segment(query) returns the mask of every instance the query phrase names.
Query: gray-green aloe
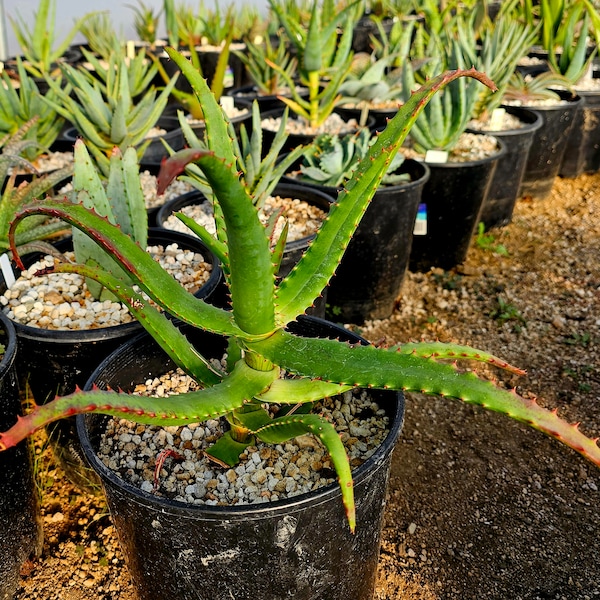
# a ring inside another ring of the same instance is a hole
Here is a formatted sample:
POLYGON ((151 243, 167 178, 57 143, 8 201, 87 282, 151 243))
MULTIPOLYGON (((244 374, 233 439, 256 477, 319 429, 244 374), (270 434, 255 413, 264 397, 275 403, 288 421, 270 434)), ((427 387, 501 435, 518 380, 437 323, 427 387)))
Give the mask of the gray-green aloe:
MULTIPOLYGON (((381 134, 346 185, 315 238, 294 269, 278 283, 275 277, 282 249, 282 239, 272 245, 236 165, 236 160, 222 113, 203 80, 185 59, 169 48, 169 54, 187 76, 200 99, 205 113, 209 150, 183 151, 168 160, 159 180, 161 189, 192 160, 203 170, 212 186, 220 214, 217 238, 211 247, 222 261, 231 298, 231 310, 220 309, 190 295, 126 235, 109 222, 83 207, 60 200, 47 200, 23 209, 12 224, 12 231, 28 214, 56 214, 91 236, 128 271, 138 286, 165 310, 187 324, 228 337, 229 366, 220 370, 192 348, 173 322, 158 311, 140 293, 97 268, 68 264, 58 265, 57 271, 75 271, 95 278, 115 292, 178 364, 202 384, 203 389, 169 399, 149 398, 108 391, 77 392, 36 408, 0 437, 0 447, 8 448, 48 422, 77 413, 100 412, 145 423, 176 425, 224 416, 232 428, 208 451, 224 463, 236 463, 242 450, 257 439, 276 444, 310 432, 326 445, 338 475, 350 529, 355 529, 355 512, 351 469, 341 440, 331 423, 314 414, 295 412, 273 418, 266 407, 270 404, 306 404, 357 386, 422 392, 447 398, 455 398, 504 413, 560 439, 600 466, 600 447, 551 411, 456 366, 454 361, 475 360, 514 371, 511 366, 483 351, 451 344, 424 343, 385 348, 347 344, 336 340, 307 338, 290 333, 285 327, 311 305, 330 279, 385 171, 424 105, 440 89, 457 78, 468 75, 490 83, 484 75, 473 70, 448 72, 430 80, 422 89, 411 96, 381 134), (283 371, 296 377, 282 379, 283 371)), ((198 230, 192 220, 181 218, 198 230)))

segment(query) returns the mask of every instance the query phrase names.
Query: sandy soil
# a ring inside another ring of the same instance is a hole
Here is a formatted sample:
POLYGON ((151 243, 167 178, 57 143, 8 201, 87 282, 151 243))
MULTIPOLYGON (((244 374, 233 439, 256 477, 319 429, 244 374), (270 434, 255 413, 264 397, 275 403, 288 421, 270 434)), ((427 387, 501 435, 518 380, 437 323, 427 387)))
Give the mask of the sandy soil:
MULTIPOLYGON (((503 417, 459 403, 410 395, 404 430, 394 455, 376 599, 445 600, 583 600, 600 598, 600 518, 599 503, 600 471, 573 452, 537 432, 503 417)), ((521 379, 503 377, 504 384, 539 397, 591 436, 600 436, 600 176, 583 176, 575 180, 557 180, 551 197, 543 201, 519 201, 512 224, 493 233, 494 239, 487 244, 474 242, 465 266, 455 271, 408 275, 397 310, 390 319, 366 324, 358 330, 377 344, 438 339, 469 343, 493 352, 529 371, 521 379), (507 254, 495 252, 499 243, 506 248, 507 254)), ((39 460, 46 537, 42 559, 25 565, 18 600, 131 600, 134 596, 102 497, 82 494, 70 485, 45 453, 39 460)))

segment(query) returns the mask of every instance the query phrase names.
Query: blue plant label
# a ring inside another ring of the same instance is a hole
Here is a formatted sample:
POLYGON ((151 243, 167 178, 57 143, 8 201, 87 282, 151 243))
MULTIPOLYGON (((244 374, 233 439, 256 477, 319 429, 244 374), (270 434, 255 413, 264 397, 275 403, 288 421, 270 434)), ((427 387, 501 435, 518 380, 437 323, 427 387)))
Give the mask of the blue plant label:
POLYGON ((427 205, 423 203, 419 205, 418 210, 414 227, 413 235, 427 235, 427 205))

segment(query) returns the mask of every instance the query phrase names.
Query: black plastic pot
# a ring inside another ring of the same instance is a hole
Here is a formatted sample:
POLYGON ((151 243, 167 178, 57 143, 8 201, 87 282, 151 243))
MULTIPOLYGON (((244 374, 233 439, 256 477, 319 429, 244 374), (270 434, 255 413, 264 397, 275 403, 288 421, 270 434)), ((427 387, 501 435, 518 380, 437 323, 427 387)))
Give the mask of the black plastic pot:
MULTIPOLYGON (((403 417, 403 397, 393 392, 373 392, 375 400, 389 413, 391 429, 383 444, 354 474, 358 529, 353 536, 348 529, 338 484, 334 483, 317 491, 270 503, 228 506, 196 506, 154 496, 132 486, 105 467, 95 454, 106 417, 96 415, 81 416, 77 422, 86 457, 101 478, 112 517, 131 576, 140 600, 166 600, 190 598, 217 600, 268 600, 290 598, 297 600, 335 599, 372 600, 374 590, 383 514, 392 450, 401 429, 403 417)), ((126 389, 153 373, 163 373, 171 366, 152 341, 145 335, 119 350, 95 372, 89 383, 126 389)), ((302 335, 336 337, 354 342, 360 341, 354 334, 324 321, 301 318, 295 330, 302 335)))
MULTIPOLYGON (((0 598, 8 600, 12 599, 19 584, 21 567, 27 559, 41 555, 43 536, 41 517, 39 508, 38 495, 34 480, 31 447, 28 441, 22 441, 16 446, 0 453, 0 598)), ((17 422, 17 417, 23 414, 16 373, 17 338, 13 323, 0 311, 0 341, 5 348, 0 364, 0 430, 5 431, 17 422)))
MULTIPOLYGON (((281 95, 269 95, 261 94, 257 86, 249 85, 237 88, 232 88, 226 91, 226 95, 233 97, 237 101, 251 107, 253 102, 256 101, 262 114, 275 110, 284 110, 285 104, 280 98, 281 95)), ((308 94, 308 89, 300 93, 305 98, 308 94)))
MULTIPOLYGON (((58 395, 62 396, 73 392, 76 387, 83 387, 92 372, 102 360, 125 342, 141 332, 143 328, 136 320, 122 325, 86 330, 55 330, 33 327, 14 322, 19 345, 17 368, 24 393, 27 384, 37 404, 44 404, 58 395)), ((63 419, 49 425, 47 429, 55 455, 71 480, 82 487, 90 487, 94 483, 83 464, 75 430, 75 419, 63 419)), ((212 261, 213 269, 208 281, 196 295, 208 299, 220 283, 221 272, 216 259, 198 238, 157 228, 149 231, 149 244, 167 244, 178 242, 182 247, 191 248, 203 253, 207 261, 212 261)), ((24 257, 25 266, 29 266, 39 259, 39 253, 24 257)), ((0 277, 0 294, 6 289, 4 279, 0 277)), ((72 243, 70 239, 60 250, 66 251, 72 243)))
POLYGON ((582 101, 579 96, 572 96, 567 92, 560 91, 559 94, 563 100, 560 104, 547 106, 548 105, 532 107, 543 116, 543 125, 535 134, 529 154, 520 190, 519 195, 542 200, 550 194, 555 179, 559 172, 572 126, 579 106, 582 101))
POLYGON ((584 173, 596 173, 600 168, 600 91, 589 91, 577 90, 577 94, 581 97, 582 101, 576 113, 566 144, 565 150, 559 172, 559 176, 567 178, 574 178, 584 173))
MULTIPOLYGON (((285 197, 292 197, 309 203, 328 212, 334 198, 331 194, 305 186, 288 183, 281 183, 274 189, 273 194, 285 197)), ((287 275, 298 261, 314 237, 313 234, 296 240, 290 240, 286 244, 277 277, 281 278, 287 275)), ((159 227, 164 227, 165 222, 171 214, 180 210, 184 207, 205 202, 206 198, 196 190, 182 195, 167 202, 157 211, 156 220, 159 227)), ((325 316, 325 301, 323 297, 317 300, 309 313, 316 316, 325 316)), ((229 294, 223 289, 216 294, 218 299, 223 299, 229 294)), ((218 305, 224 303, 217 300, 218 305)))
POLYGON ((418 212, 426 214, 426 234, 414 235, 409 263, 409 271, 427 271, 433 267, 437 267, 447 270, 455 267, 465 260, 472 237, 478 223, 481 209, 486 197, 499 159, 503 156, 505 151, 502 141, 498 139, 499 149, 497 153, 481 160, 466 162, 428 163, 431 175, 422 192, 422 203, 418 212))
POLYGON ((487 195, 483 203, 479 220, 485 224, 486 229, 502 226, 510 223, 515 205, 518 198, 522 180, 534 135, 542 125, 543 120, 540 114, 535 111, 521 107, 505 106, 505 110, 510 114, 519 118, 523 125, 519 129, 495 131, 477 130, 483 133, 487 133, 501 139, 505 146, 506 152, 499 160, 487 195))
MULTIPOLYGON (((361 323, 368 319, 378 319, 390 317, 402 286, 411 250, 415 220, 423 189, 430 176, 429 166, 411 159, 405 161, 398 172, 410 174, 410 181, 396 185, 379 187, 360 222, 333 277, 327 290, 327 318, 347 323, 361 323)), ((302 183, 336 196, 337 189, 302 183)))

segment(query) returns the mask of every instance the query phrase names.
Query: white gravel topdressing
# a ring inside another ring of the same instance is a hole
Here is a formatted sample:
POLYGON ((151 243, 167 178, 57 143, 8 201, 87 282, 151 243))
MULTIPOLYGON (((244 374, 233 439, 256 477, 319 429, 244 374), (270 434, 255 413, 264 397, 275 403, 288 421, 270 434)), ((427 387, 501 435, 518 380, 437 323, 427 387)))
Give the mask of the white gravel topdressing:
MULTIPOLYGON (((9 318, 25 325, 49 329, 78 330, 113 326, 130 322, 133 318, 126 307, 121 303, 108 301, 100 302, 95 300, 88 291, 84 278, 77 274, 67 273, 57 273, 46 275, 35 275, 42 269, 52 267, 58 259, 47 255, 23 272, 13 285, 0 296, 0 305, 9 318)), ((195 292, 208 280, 212 266, 204 260, 203 256, 190 250, 182 250, 175 243, 164 248, 160 246, 153 246, 148 248, 149 253, 189 291, 195 292)), ((66 253, 67 257, 73 258, 73 253, 66 253)))
MULTIPOLYGON (((240 463, 232 468, 223 468, 208 459, 203 451, 222 435, 221 421, 214 420, 182 427, 164 427, 140 425, 127 420, 111 419, 100 443, 99 456, 106 466, 116 472, 125 480, 147 492, 192 504, 205 505, 223 505, 267 502, 290 497, 316 489, 335 481, 336 476, 328 454, 317 438, 309 434, 294 439, 284 444, 273 446, 260 443, 250 447, 242 454, 240 463), (159 473, 155 472, 157 461, 164 451, 170 451, 159 473)), ((363 463, 381 444, 387 435, 389 419, 366 391, 351 391, 323 402, 318 411, 326 415, 335 425, 345 445, 353 468, 363 463)), ((166 396, 195 389, 195 381, 178 371, 147 382, 136 389, 136 394, 166 396)))

